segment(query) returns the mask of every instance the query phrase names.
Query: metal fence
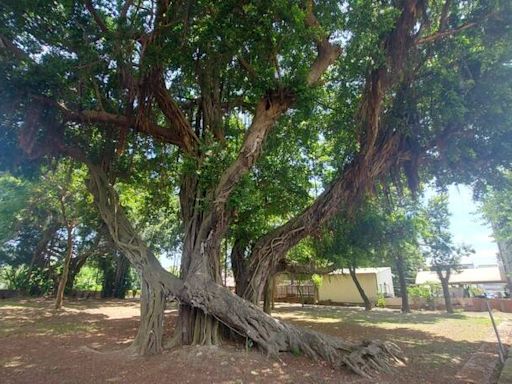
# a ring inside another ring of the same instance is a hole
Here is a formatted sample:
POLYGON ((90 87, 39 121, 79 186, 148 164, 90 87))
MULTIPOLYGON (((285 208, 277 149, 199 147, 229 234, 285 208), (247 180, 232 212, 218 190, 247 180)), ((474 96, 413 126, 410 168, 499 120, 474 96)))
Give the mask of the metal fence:
POLYGON ((296 297, 314 297, 315 293, 314 285, 306 285, 288 284, 286 285, 276 285, 274 293, 274 298, 278 299, 296 297))

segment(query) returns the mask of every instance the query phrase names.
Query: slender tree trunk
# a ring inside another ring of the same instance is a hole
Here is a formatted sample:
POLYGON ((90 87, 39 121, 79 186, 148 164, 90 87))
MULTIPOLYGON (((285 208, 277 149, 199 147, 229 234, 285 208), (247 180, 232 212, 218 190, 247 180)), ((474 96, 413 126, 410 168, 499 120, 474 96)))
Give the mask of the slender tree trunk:
POLYGON ((438 269, 437 272, 439 278, 441 282, 443 293, 445 304, 446 310, 449 314, 454 312, 449 289, 449 282, 450 272, 448 271, 445 276, 443 276, 442 271, 438 269))
POLYGON ((64 260, 62 273, 60 279, 56 296, 55 307, 56 309, 60 309, 62 306, 64 296, 64 292, 66 285, 69 273, 69 268, 71 261, 73 250, 73 236, 72 232, 74 227, 68 224, 67 227, 67 248, 65 258, 64 260))
POLYGON ((395 255, 395 260, 398 273, 400 288, 401 297, 402 301, 401 310, 404 313, 409 313, 411 312, 410 308, 408 295, 407 284, 405 276, 403 255, 399 252, 395 255))
POLYGON ((361 297, 363 301, 364 305, 366 311, 370 311, 372 308, 372 304, 369 299, 361 285, 357 277, 357 275, 354 267, 348 267, 349 271, 352 278, 361 297))

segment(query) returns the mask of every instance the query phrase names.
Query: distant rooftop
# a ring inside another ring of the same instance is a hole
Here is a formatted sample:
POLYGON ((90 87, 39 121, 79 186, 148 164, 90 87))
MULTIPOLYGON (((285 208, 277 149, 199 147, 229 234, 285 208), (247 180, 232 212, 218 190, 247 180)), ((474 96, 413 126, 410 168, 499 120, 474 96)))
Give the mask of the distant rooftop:
MULTIPOLYGON (((456 284, 462 284, 467 283, 467 284, 490 283, 505 283, 506 281, 505 276, 503 276, 498 266, 493 266, 491 267, 484 267, 463 269, 458 272, 452 271, 449 279, 449 283, 456 284)), ((441 283, 435 271, 419 271, 416 277, 416 284, 424 284, 428 282, 432 282, 441 283)))
MULTIPOLYGON (((392 271, 390 267, 376 267, 372 268, 356 268, 355 272, 357 273, 355 274, 376 274, 380 272, 388 271, 392 271)), ((343 269, 338 269, 328 274, 334 275, 345 274, 349 274, 349 272, 348 268, 341 268, 343 269)))

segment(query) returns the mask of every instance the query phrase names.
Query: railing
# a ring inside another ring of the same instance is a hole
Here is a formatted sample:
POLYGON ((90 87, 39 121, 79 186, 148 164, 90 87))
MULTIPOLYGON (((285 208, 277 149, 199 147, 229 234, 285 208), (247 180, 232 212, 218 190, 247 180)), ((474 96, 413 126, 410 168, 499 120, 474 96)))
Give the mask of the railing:
POLYGON ((274 296, 275 299, 279 299, 299 297, 314 297, 315 293, 314 285, 297 285, 278 285, 275 287, 274 296))

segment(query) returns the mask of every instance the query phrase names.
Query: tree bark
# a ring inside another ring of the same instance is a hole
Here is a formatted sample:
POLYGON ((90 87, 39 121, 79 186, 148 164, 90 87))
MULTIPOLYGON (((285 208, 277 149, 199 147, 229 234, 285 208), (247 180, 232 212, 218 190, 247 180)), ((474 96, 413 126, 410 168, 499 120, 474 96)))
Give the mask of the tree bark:
POLYGON ((269 314, 270 316, 273 305, 273 294, 274 296, 273 286, 274 276, 270 275, 267 279, 264 290, 264 296, 263 311, 268 314, 269 314))
POLYGON ((247 262, 245 258, 245 250, 246 246, 241 239, 236 239, 233 245, 230 255, 231 264, 235 281, 235 293, 240 296, 242 296, 245 290, 245 285, 247 281, 247 262))
POLYGON ((62 217, 64 222, 66 226, 67 234, 67 241, 66 254, 63 263, 63 268, 61 276, 59 282, 56 296, 55 307, 57 309, 61 309, 63 301, 64 296, 64 292, 69 274, 70 265, 73 252, 73 224, 69 221, 66 210, 65 203, 65 197, 61 195, 60 201, 62 217))
POLYGON ((121 299, 125 298, 127 287, 127 281, 129 270, 129 263, 127 259, 123 254, 118 254, 116 261, 116 267, 113 288, 113 297, 121 299))
POLYGON ((446 276, 443 276, 442 271, 443 270, 438 269, 437 272, 439 278, 441 282, 446 309, 447 313, 451 313, 450 314, 454 312, 449 289, 449 283, 450 271, 446 271, 446 276))
POLYGON ((165 306, 165 298, 169 295, 178 293, 183 287, 182 282, 163 269, 151 251, 147 247, 127 218, 123 210, 119 204, 117 194, 112 187, 104 170, 88 162, 89 174, 89 179, 87 186, 94 198, 95 203, 117 249, 125 255, 139 274, 141 286, 141 319, 138 333, 132 345, 132 349, 139 354, 149 354, 156 353, 162 350, 163 322, 165 306))
POLYGON ((372 304, 365 292, 359 281, 357 277, 356 271, 354 267, 349 266, 349 272, 360 295, 363 301, 364 305, 366 311, 370 311, 372 308, 372 304))
POLYGON ((402 254, 398 252, 395 257, 396 266, 397 268, 400 286, 401 298, 402 305, 401 306, 401 311, 404 313, 409 313, 411 312, 409 303, 407 285, 404 268, 404 262, 402 254))
POLYGON ((142 355, 147 355, 159 353, 163 350, 164 310, 165 312, 166 297, 165 290, 160 287, 154 288, 156 286, 143 277, 141 277, 141 310, 140 323, 137 335, 130 348, 137 354, 142 355))

